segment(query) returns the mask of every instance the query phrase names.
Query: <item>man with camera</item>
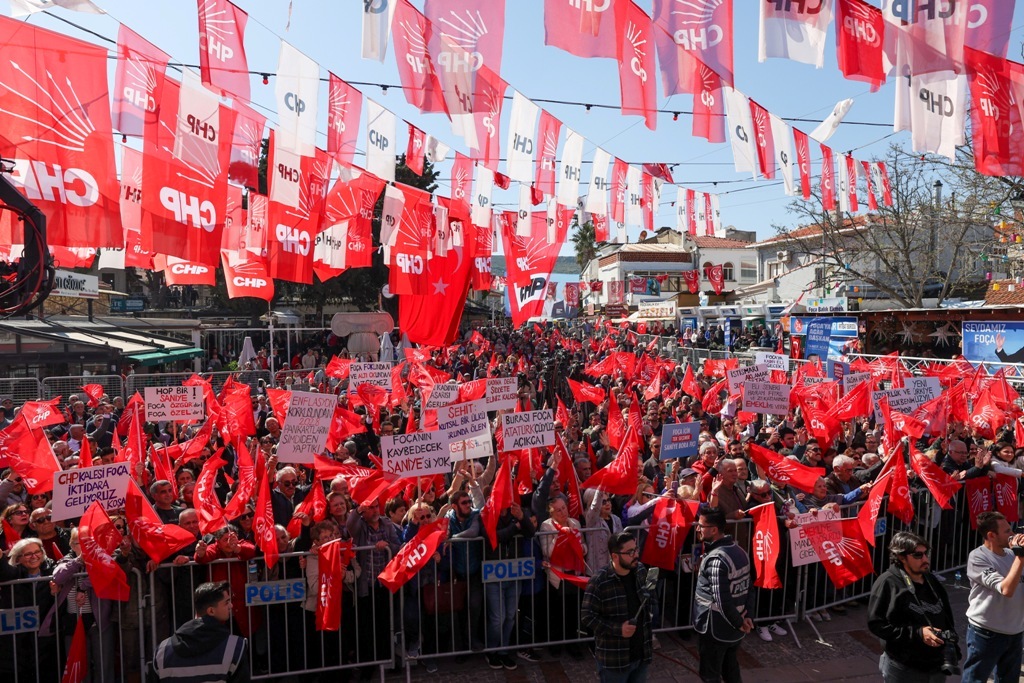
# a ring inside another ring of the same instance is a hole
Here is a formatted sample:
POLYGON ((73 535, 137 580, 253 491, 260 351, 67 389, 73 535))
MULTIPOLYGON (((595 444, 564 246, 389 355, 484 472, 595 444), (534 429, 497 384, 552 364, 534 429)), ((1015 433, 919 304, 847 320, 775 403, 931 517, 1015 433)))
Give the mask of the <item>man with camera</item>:
POLYGON ((1024 534, 1011 535, 1011 526, 1004 516, 997 512, 985 512, 978 515, 977 522, 978 531, 984 543, 969 554, 967 572, 970 582, 970 593, 968 610, 967 657, 964 667, 963 683, 986 682, 994 670, 996 683, 1007 683, 1019 680, 1022 660, 1022 633, 1024 629, 1024 590, 1020 590, 1024 560, 1024 534))
POLYGON ((943 585, 930 574, 929 545, 918 535, 905 531, 895 534, 889 546, 891 567, 874 582, 868 605, 868 629, 884 642, 884 650, 878 667, 885 683, 941 683, 947 676, 958 674, 959 652, 950 602, 943 585))

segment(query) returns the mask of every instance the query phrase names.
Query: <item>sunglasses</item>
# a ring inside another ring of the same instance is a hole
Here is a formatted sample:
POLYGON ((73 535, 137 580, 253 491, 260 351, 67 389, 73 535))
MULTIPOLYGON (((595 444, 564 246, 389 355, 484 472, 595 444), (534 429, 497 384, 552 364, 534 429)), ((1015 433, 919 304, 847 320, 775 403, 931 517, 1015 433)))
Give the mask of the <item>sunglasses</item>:
POLYGON ((116 529, 120 532, 125 532, 125 527, 122 525, 114 525, 116 529))
POLYGON ((283 480, 279 482, 279 486, 292 487, 296 486, 296 480, 283 480))
POLYGON ((46 515, 48 516, 44 516, 36 518, 31 521, 34 523, 38 523, 46 521, 51 521, 52 519, 52 515, 46 515))
POLYGON ((925 551, 912 551, 903 554, 906 556, 912 557, 915 559, 919 560, 923 558, 929 554, 927 550, 925 551))
POLYGON ((414 520, 418 522, 427 521, 431 518, 431 515, 427 514, 422 514, 424 515, 419 515, 414 518, 414 520))
POLYGON ((247 513, 240 516, 239 519, 246 520, 255 518, 254 517, 254 513, 247 513))

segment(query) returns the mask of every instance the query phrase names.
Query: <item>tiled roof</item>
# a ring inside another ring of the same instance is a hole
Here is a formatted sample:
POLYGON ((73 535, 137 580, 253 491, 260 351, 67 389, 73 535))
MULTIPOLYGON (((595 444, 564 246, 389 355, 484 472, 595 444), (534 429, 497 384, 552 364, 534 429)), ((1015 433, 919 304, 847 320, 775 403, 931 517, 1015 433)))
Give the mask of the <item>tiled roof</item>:
POLYGON ((1024 287, 1015 280, 1000 280, 991 282, 985 296, 985 305, 1024 305, 1024 287), (994 288, 998 286, 998 290, 994 288))
MULTIPOLYGON (((758 245, 765 245, 790 241, 820 235, 822 231, 821 225, 816 223, 798 228, 794 230, 766 239, 756 243, 758 245)), ((863 227, 870 222, 871 216, 867 214, 863 214, 846 219, 843 225, 843 229, 863 227)))
POLYGON ((704 249, 728 249, 745 248, 754 243, 747 241, 715 237, 713 236, 691 236, 689 239, 696 243, 699 248, 704 249))

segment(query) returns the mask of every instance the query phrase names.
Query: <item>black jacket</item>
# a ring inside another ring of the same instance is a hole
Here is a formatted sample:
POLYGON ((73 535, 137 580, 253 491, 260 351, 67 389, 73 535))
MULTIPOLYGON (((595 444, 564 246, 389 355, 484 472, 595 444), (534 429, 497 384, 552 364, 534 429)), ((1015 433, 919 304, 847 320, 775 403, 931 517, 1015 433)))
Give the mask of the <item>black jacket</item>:
POLYGON ((872 588, 868 608, 868 629, 883 641, 886 654, 893 660, 916 670, 938 674, 943 660, 943 648, 924 645, 921 634, 922 627, 931 626, 940 630, 955 627, 948 596, 944 588, 930 573, 924 576, 927 587, 941 602, 941 609, 937 612, 931 612, 920 604, 914 589, 917 585, 912 583, 900 567, 893 565, 877 579, 872 588))
POLYGON ((178 628, 174 635, 162 642, 157 649, 152 665, 156 680, 165 681, 179 681, 184 683, 201 682, 247 683, 251 680, 248 658, 246 653, 247 643, 246 639, 231 634, 227 627, 207 615, 190 621, 178 628))

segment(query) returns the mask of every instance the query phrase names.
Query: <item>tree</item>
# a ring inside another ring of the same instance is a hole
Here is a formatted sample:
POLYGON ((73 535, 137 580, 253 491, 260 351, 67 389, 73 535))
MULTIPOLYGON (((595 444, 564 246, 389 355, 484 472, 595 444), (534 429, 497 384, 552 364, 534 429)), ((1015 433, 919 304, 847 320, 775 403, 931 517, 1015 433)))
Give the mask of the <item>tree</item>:
MULTIPOLYGON (((1003 183, 976 173, 966 155, 953 164, 941 159, 910 154, 893 145, 886 156, 894 203, 890 208, 882 205, 880 188, 874 188, 879 200, 879 211, 854 216, 848 213, 823 211, 819 195, 809 201, 797 200, 789 209, 803 219, 797 228, 775 227, 779 236, 785 238, 788 250, 816 258, 822 274, 812 286, 863 284, 871 286, 906 307, 923 307, 925 298, 937 298, 939 305, 945 298, 979 284, 982 257, 993 246, 992 208, 1006 191, 1003 183), (947 195, 937 203, 935 193, 937 180, 947 195)), ((867 197, 864 181, 858 196, 867 197)))
POLYGON ((598 252, 595 229, 593 223, 589 221, 582 224, 579 223, 577 216, 573 215, 573 223, 576 229, 571 238, 575 249, 575 257, 578 265, 581 271, 586 267, 588 263, 596 257, 598 252))

